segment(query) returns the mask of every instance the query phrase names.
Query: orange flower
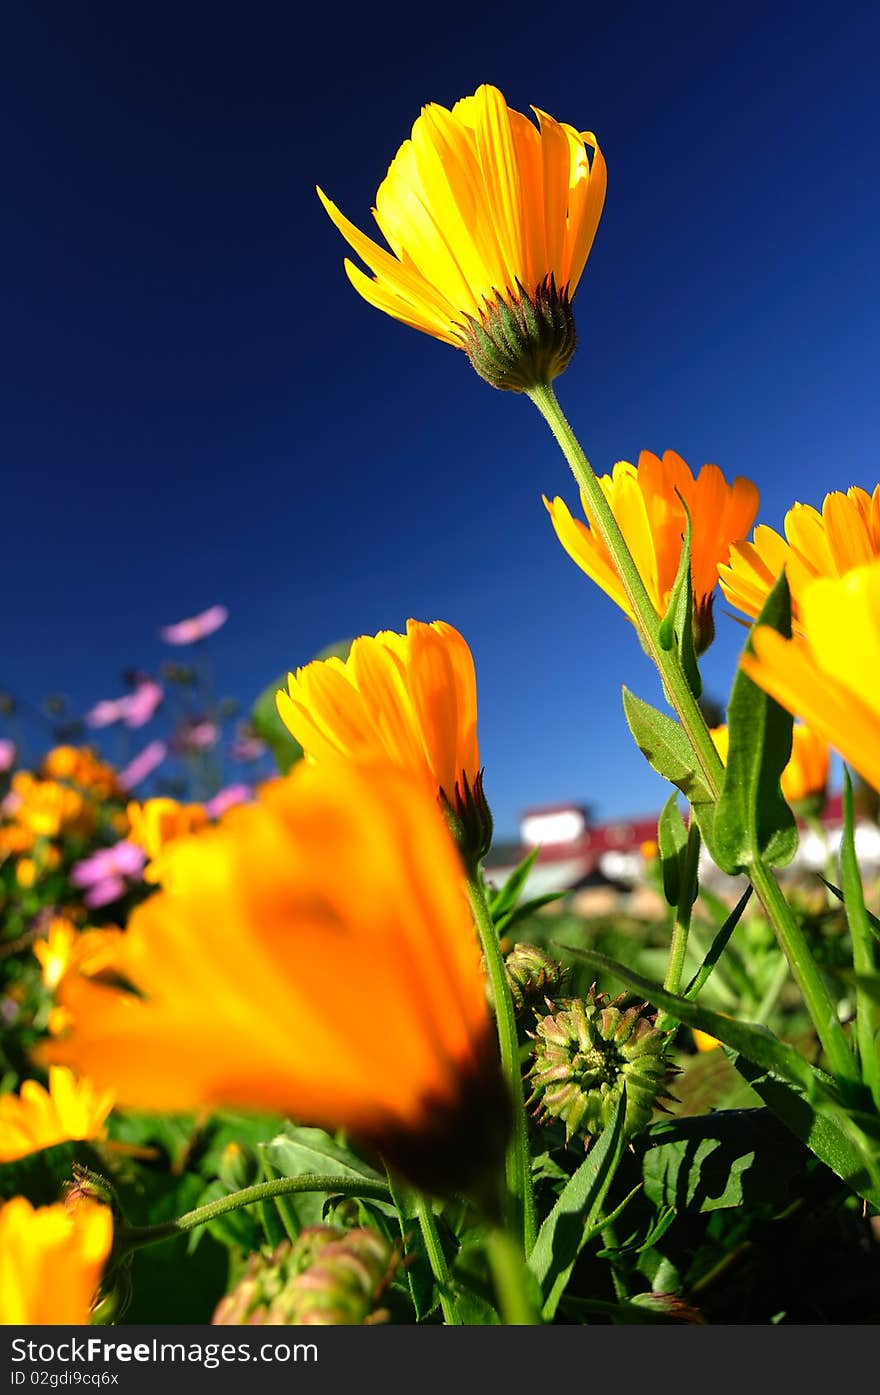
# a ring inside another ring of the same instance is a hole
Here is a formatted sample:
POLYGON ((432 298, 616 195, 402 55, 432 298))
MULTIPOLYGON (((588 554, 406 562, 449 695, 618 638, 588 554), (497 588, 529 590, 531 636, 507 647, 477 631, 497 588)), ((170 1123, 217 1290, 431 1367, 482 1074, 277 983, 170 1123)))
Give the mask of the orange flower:
POLYGON ((127 814, 130 825, 129 839, 140 846, 151 860, 144 869, 143 876, 146 882, 159 882, 163 880, 163 851, 176 839, 198 833, 208 825, 208 815, 201 804, 182 805, 172 798, 153 798, 142 804, 134 802, 127 804, 127 814))
POLYGON ((880 788, 880 560, 852 569, 840 578, 817 580, 804 587, 800 595, 800 632, 788 640, 767 626, 756 626, 751 635, 752 652, 743 654, 741 666, 753 680, 790 711, 799 716, 875 788, 880 788))
MULTIPOLYGON (((704 465, 695 478, 685 461, 675 453, 667 450, 662 458, 643 450, 637 467, 626 461, 618 462, 611 475, 598 479, 621 530, 658 615, 665 614, 679 566, 686 525, 685 503, 690 513, 692 524, 691 572, 694 597, 694 631, 698 653, 706 647, 713 635, 712 606, 719 562, 727 557, 731 543, 744 536, 754 519, 758 505, 758 491, 752 482, 739 476, 729 486, 717 465, 704 465)), ((580 568, 634 620, 621 580, 582 494, 581 501, 589 526, 574 518, 561 498, 544 501, 561 544, 580 568)))
POLYGON ((167 886, 134 910, 124 939, 118 968, 139 996, 85 979, 66 979, 62 996, 75 1021, 69 1037, 41 1046, 42 1058, 70 1063, 116 1091, 128 1106, 168 1111, 228 1106, 285 1113, 328 1128, 343 1127, 376 1148, 406 1175, 430 1189, 466 1185, 472 1166, 493 1163, 503 1147, 507 1116, 475 935, 467 905, 462 868, 441 814, 423 782, 395 769, 335 764, 300 766, 290 777, 263 785, 257 802, 236 807, 196 839, 180 839, 167 848, 172 874, 167 886))
POLYGON ((486 84, 448 109, 433 103, 425 106, 379 187, 373 212, 390 252, 359 231, 318 188, 319 197, 336 227, 373 274, 372 279, 347 259, 344 267, 355 289, 371 304, 398 320, 468 352, 476 370, 496 386, 522 391, 535 382, 548 382, 565 367, 576 345, 570 303, 591 250, 605 198, 606 167, 594 135, 561 123, 534 107, 540 126, 507 105, 499 89, 486 84))
POLYGON ((35 835, 43 837, 55 837, 64 829, 78 829, 88 825, 90 819, 82 796, 78 791, 54 781, 40 781, 27 771, 19 771, 13 776, 11 788, 15 804, 15 819, 35 835))
POLYGON ((732 546, 728 564, 719 566, 719 577, 722 590, 729 603, 754 619, 758 616, 775 582, 785 568, 792 601, 793 629, 799 628, 800 601, 804 588, 817 579, 839 577, 880 557, 880 488, 879 484, 871 495, 859 487, 826 495, 821 513, 811 506, 795 503, 784 518, 785 538, 764 524, 756 528, 751 542, 739 541, 732 546))
POLYGON ((67 1141, 99 1138, 104 1137, 106 1120, 113 1106, 113 1091, 97 1091, 91 1080, 83 1079, 77 1081, 71 1071, 62 1067, 50 1067, 48 1090, 35 1080, 24 1080, 19 1095, 0 1096, 0 1163, 8 1162, 67 1141))
POLYGON ((354 640, 347 661, 336 658, 315 661, 289 675, 287 692, 278 691, 277 704, 281 719, 312 761, 386 761, 416 774, 450 806, 464 822, 474 824, 477 842, 484 836, 488 811, 483 796, 477 736, 477 697, 473 659, 464 638, 450 625, 437 620, 431 624, 408 620, 406 635, 388 631, 354 640))
POLYGON ((35 1209, 24 1197, 17 1197, 0 1206, 0 1325, 86 1325, 100 1276, 112 1248, 112 1216, 109 1208, 83 1201, 73 1211, 60 1204, 35 1209))
POLYGON ((66 975, 75 969, 86 975, 94 975, 113 965, 123 933, 114 927, 80 931, 66 917, 55 917, 50 923, 45 939, 37 939, 33 945, 33 951, 42 968, 42 983, 53 993, 66 975))

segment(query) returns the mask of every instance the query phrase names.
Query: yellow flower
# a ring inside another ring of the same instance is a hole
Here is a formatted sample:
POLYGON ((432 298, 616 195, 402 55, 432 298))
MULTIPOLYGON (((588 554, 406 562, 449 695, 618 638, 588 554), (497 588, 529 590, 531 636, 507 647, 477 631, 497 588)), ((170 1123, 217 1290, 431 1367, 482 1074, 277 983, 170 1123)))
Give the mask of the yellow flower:
POLYGON ((63 1067, 50 1067, 48 1090, 35 1080, 24 1080, 19 1095, 0 1096, 0 1162, 8 1162, 66 1141, 103 1138, 105 1122, 113 1106, 113 1092, 108 1090, 98 1091, 91 1080, 74 1078, 73 1072, 63 1067))
POLYGON ((116 1090, 121 1101, 134 1107, 174 1112, 225 1106, 289 1114, 307 1123, 348 1129, 418 1183, 429 1188, 466 1185, 473 1165, 492 1165, 503 1148, 507 1114, 474 930, 466 902, 462 866, 435 800, 420 781, 396 769, 337 764, 299 766, 291 777, 266 783, 254 803, 234 808, 196 839, 180 839, 166 850, 173 870, 169 884, 134 910, 124 937, 118 968, 137 995, 78 977, 66 980, 61 993, 75 1020, 69 1037, 40 1047, 41 1058, 65 1062, 116 1090))
POLYGON ((353 641, 347 661, 336 658, 314 661, 288 677, 288 692, 278 691, 277 704, 281 719, 312 761, 386 761, 417 774, 465 822, 471 815, 475 827, 489 818, 483 795, 478 746, 476 680, 472 656, 465 640, 454 627, 438 620, 430 624, 409 620, 405 636, 388 630, 353 641))
POLYGON ((355 289, 370 303, 395 318, 469 353, 476 370, 497 386, 520 391, 555 377, 566 365, 575 346, 570 304, 591 249, 605 199, 606 169, 595 136, 559 122, 535 107, 539 125, 507 105, 499 89, 486 84, 448 110, 435 102, 424 107, 379 188, 373 213, 390 253, 358 230, 318 188, 319 197, 335 225, 373 274, 371 278, 347 259, 344 266, 355 289))
POLYGON ((50 923, 45 939, 37 939, 33 945, 33 951, 42 968, 42 983, 51 992, 55 992, 65 976, 75 969, 82 974, 92 976, 114 966, 123 932, 113 927, 80 931, 66 917, 56 917, 50 923))
POLYGON ((45 781, 36 779, 29 771, 19 771, 13 777, 11 789, 15 804, 15 819, 35 835, 43 837, 55 837, 64 829, 72 828, 77 829, 86 826, 89 820, 82 795, 78 791, 52 780, 45 781))
POLYGON ((859 487, 826 495, 821 513, 811 506, 795 503, 784 518, 785 538, 764 524, 756 528, 751 542, 739 541, 732 546, 728 563, 718 567, 721 589, 729 603, 754 619, 758 616, 776 580, 785 568, 792 599, 793 628, 799 628, 800 599, 804 588, 817 579, 839 577, 880 557, 880 488, 879 484, 871 495, 859 487))
MULTIPOLYGON (((802 723, 795 723, 792 732, 792 754, 781 776, 782 794, 790 805, 803 805, 809 802, 823 802, 828 782, 830 759, 829 745, 818 733, 802 723)), ((722 760, 726 765, 729 751, 729 733, 727 725, 711 729, 710 734, 722 760)))
POLYGON ((133 802, 127 805, 127 814, 130 825, 130 839, 143 849, 151 861, 144 868, 143 878, 148 882, 159 882, 163 880, 163 851, 176 839, 198 833, 208 825, 208 815, 201 804, 184 805, 171 798, 163 797, 147 800, 143 805, 133 802))
POLYGON ((740 662, 748 675, 788 710, 800 716, 874 787, 880 787, 880 561, 852 569, 842 578, 817 580, 805 587, 800 596, 800 633, 788 640, 767 626, 757 626, 750 636, 754 652, 744 654, 740 662))
POLYGON ((698 1029, 692 1029, 693 1038, 698 1051, 702 1053, 710 1051, 722 1045, 715 1037, 698 1029))
POLYGON ((35 861, 30 858, 20 858, 16 866, 16 880, 19 886, 24 889, 29 889, 34 885, 37 879, 38 870, 35 861))
MULTIPOLYGON (((698 653, 706 647, 713 635, 712 606, 719 561, 727 558, 731 543, 745 536, 757 512, 759 497, 755 484, 739 476, 729 486, 717 465, 705 464, 695 478, 685 461, 673 451, 666 451, 662 458, 643 450, 637 466, 621 460, 611 474, 598 479, 624 537, 658 615, 665 614, 679 566, 686 521, 682 498, 690 513, 692 525, 691 571, 694 596, 694 633, 698 653)), ((635 618, 610 553, 600 537, 583 493, 581 501, 589 526, 573 518, 562 499, 544 500, 560 542, 579 567, 624 610, 631 620, 635 618)))
POLYGON ((112 1246, 112 1214, 107 1207, 83 1201, 72 1211, 59 1204, 34 1209, 24 1197, 16 1197, 0 1206, 0 1325, 86 1325, 101 1273, 112 1246))

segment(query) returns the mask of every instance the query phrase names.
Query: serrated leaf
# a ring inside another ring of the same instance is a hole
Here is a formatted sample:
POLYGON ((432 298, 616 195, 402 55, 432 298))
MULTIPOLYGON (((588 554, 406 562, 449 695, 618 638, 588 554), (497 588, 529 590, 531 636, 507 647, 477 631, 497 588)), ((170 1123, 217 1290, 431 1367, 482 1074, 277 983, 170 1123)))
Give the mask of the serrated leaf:
POLYGON ((658 848, 661 864, 665 900, 671 907, 676 908, 679 900, 684 854, 687 842, 687 830, 677 802, 678 796, 674 791, 666 802, 658 820, 658 848))
POLYGON ((647 704, 624 687, 622 691, 625 716, 631 732, 639 748, 654 770, 681 790, 693 805, 711 805, 711 795, 697 766, 696 759, 681 725, 670 717, 647 704))
POLYGON ((614 1114, 591 1148, 586 1158, 568 1182, 540 1229, 528 1262, 530 1269, 540 1284, 544 1299, 542 1314, 546 1322, 552 1321, 579 1253, 594 1228, 621 1154, 627 1091, 623 1088, 614 1114))
MULTIPOLYGON (((781 793, 780 779, 791 755, 793 716, 738 668, 728 708, 729 747, 724 783, 715 808, 711 844, 712 856, 721 869, 731 875, 748 870, 758 860, 769 866, 783 866, 790 862, 798 847, 797 821, 781 793)), ((767 599, 756 624, 767 625, 789 639, 791 635, 791 603, 784 571, 767 599)), ((751 637, 745 649, 750 653, 751 637)))

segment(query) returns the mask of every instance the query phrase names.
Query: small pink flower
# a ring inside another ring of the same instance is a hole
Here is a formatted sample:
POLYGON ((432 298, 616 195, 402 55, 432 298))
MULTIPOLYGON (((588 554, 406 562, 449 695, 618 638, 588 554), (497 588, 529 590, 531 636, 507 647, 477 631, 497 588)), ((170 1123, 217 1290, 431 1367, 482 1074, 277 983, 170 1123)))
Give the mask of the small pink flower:
POLYGON ((148 744, 117 776, 117 782, 124 790, 129 791, 141 783, 161 765, 167 754, 167 746, 165 742, 157 740, 148 744))
POLYGON ((258 759, 267 751, 266 743, 259 737, 252 735, 243 735, 236 738, 231 749, 231 753, 234 759, 240 762, 250 762, 258 759))
POLYGON ((122 720, 125 715, 126 697, 113 700, 103 700, 94 705, 85 715, 84 721, 89 728, 99 728, 111 725, 122 720))
POLYGON ((189 720, 182 723, 174 737, 174 744, 178 750, 188 751, 203 750, 209 749, 216 744, 219 734, 219 728, 217 724, 207 719, 189 720))
POLYGON ((0 773, 4 773, 10 770, 14 766, 16 755, 16 746, 14 742, 7 738, 0 738, 0 773))
POLYGON ((70 878, 73 884, 85 891, 84 901, 87 906, 95 908, 105 905, 121 897, 127 889, 127 879, 140 880, 147 855, 135 844, 126 840, 121 840, 111 847, 100 849, 87 858, 75 864, 71 870, 70 878))
POLYGON ((192 644, 209 636, 221 628, 228 618, 228 609, 221 605, 216 605, 195 616, 160 629, 160 636, 167 643, 178 646, 192 644))
POLYGON ((148 678, 139 682, 133 692, 122 700, 125 704, 123 719, 127 727, 134 729, 144 725, 150 720, 163 700, 163 688, 153 680, 148 678))
POLYGON ((117 699, 100 701, 85 714, 85 723, 91 728, 100 728, 122 721, 131 729, 139 728, 150 720, 161 703, 164 695, 162 687, 151 678, 139 678, 133 691, 117 699))
POLYGON ((250 800, 252 792, 249 786, 242 784, 233 784, 222 789, 210 800, 205 803, 204 808, 209 818, 214 819, 219 818, 231 807, 250 800))

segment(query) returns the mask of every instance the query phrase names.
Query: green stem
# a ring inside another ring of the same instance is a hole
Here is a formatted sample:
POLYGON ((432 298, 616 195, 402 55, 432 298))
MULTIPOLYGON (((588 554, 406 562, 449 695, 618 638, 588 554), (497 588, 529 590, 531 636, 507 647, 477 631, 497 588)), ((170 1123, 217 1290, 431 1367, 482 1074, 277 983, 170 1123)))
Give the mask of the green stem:
POLYGON ((697 885, 701 839, 696 820, 691 813, 683 863, 680 889, 667 971, 663 987, 670 992, 679 994, 697 885))
POLYGON ((804 999, 826 1056, 830 1071, 844 1079, 859 1080, 859 1072, 834 1004, 801 928, 772 874, 759 858, 750 867, 750 878, 761 901, 804 999))
POLYGON ((711 794, 716 798, 723 784, 724 768, 710 735, 698 703, 685 676, 677 652, 663 649, 659 637, 660 621, 628 546, 602 488, 558 402, 552 387, 548 384, 534 387, 527 394, 543 416, 558 443, 587 502, 591 520, 610 554, 632 611, 643 646, 660 673, 668 697, 678 715, 711 794))
MULTIPOLYGON (((587 503, 590 518, 608 550, 621 581, 645 649, 659 670, 668 699, 678 716, 712 796, 718 798, 724 782, 724 768, 675 650, 664 650, 659 639, 660 620, 604 492, 556 398, 551 385, 540 385, 527 393, 549 425, 568 462, 587 503)), ((830 1066, 835 1073, 851 1080, 858 1078, 857 1068, 831 999, 803 935, 770 871, 758 860, 751 869, 751 879, 799 985, 830 1066)))
POLYGON ((450 1287, 449 1273, 430 1201, 419 1194, 416 1201, 416 1211, 432 1273, 436 1282, 445 1323, 449 1325, 461 1325, 461 1320, 450 1287))
POLYGON ((348 1195, 389 1201, 390 1191, 386 1183, 362 1178, 347 1178, 336 1175, 304 1174, 293 1178, 281 1177, 240 1190, 190 1211, 175 1219, 150 1226, 138 1227, 120 1227, 117 1231, 117 1242, 122 1253, 143 1247, 187 1232, 229 1212, 284 1194, 310 1192, 325 1192, 334 1195, 348 1195))
POLYGON ((524 1253, 527 1257, 534 1245, 537 1232, 536 1214, 522 1074, 515 1014, 499 939, 490 911, 479 871, 475 869, 469 873, 467 881, 468 896, 488 971, 495 1013, 502 1069, 511 1097, 513 1109, 513 1131, 505 1163, 508 1197, 514 1211, 511 1221, 522 1236, 524 1253))
POLYGON ((516 1240, 505 1230, 493 1228, 487 1236, 487 1253, 495 1287, 502 1323, 506 1325, 540 1325, 540 1317, 534 1306, 531 1296, 532 1280, 520 1247, 516 1240))

